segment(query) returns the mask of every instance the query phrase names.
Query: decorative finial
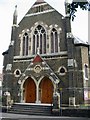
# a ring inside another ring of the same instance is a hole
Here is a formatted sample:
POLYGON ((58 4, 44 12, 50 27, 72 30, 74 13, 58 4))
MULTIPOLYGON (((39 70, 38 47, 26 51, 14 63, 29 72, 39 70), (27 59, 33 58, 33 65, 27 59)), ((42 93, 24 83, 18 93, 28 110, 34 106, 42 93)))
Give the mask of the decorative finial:
POLYGON ((66 16, 69 16, 70 15, 68 11, 69 7, 68 9, 68 5, 72 3, 73 0, 65 0, 65 10, 66 16))
POLYGON ((15 5, 15 8, 17 8, 17 5, 15 5))
POLYGON ((15 5, 15 10, 13 16, 13 23, 14 25, 17 24, 17 5, 15 5))

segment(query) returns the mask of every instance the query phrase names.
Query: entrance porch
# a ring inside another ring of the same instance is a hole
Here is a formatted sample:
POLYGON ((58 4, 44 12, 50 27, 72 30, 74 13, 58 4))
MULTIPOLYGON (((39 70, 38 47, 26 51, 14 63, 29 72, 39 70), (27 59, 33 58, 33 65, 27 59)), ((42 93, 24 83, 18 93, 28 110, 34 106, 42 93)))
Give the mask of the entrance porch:
POLYGON ((53 95, 55 92, 56 85, 55 87, 55 85, 49 77, 43 77, 39 80, 37 81, 34 79, 30 77, 28 77, 28 78, 24 80, 24 81, 21 85, 21 103, 27 103, 42 104, 52 104, 53 100, 53 95))

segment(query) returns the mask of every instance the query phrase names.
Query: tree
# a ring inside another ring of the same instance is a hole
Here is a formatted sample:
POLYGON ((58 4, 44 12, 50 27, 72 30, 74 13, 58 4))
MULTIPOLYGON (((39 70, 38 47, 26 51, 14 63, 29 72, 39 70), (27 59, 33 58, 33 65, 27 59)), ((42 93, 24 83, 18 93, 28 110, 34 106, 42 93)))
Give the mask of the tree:
POLYGON ((75 13, 77 12, 77 8, 79 8, 79 6, 82 10, 86 10, 90 11, 90 0, 72 0, 72 2, 70 3, 66 3, 66 14, 69 14, 70 15, 70 19, 72 19, 72 22, 76 16, 75 13))

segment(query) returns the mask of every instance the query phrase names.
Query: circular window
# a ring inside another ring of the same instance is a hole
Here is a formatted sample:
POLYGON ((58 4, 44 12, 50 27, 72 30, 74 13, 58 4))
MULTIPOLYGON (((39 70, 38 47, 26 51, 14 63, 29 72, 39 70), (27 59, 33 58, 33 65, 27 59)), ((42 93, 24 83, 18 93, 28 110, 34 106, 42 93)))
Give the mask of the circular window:
POLYGON ((14 72, 15 77, 19 77, 21 75, 21 71, 18 69, 17 68, 14 72))
POLYGON ((36 65, 34 68, 34 70, 36 73, 40 73, 42 69, 40 65, 36 65))
POLYGON ((63 66, 59 68, 59 75, 65 75, 67 71, 65 67, 63 66))

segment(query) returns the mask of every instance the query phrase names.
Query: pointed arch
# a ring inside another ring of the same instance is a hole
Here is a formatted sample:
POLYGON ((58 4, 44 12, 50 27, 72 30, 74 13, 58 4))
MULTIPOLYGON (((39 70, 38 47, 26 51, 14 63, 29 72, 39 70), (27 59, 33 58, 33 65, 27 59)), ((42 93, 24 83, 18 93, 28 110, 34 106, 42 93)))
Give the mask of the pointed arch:
POLYGON ((27 32, 26 31, 23 35, 22 46, 22 55, 24 56, 28 55, 29 43, 29 37, 27 32))
POLYGON ((53 95, 54 87, 52 81, 48 78, 50 77, 45 76, 43 77, 42 78, 42 79, 39 85, 39 96, 41 103, 43 103, 52 104, 53 100, 53 95))
POLYGON ((34 81, 31 77, 28 77, 25 81, 23 85, 24 90, 23 93, 24 102, 27 103, 35 103, 36 101, 36 85, 34 81))
POLYGON ((40 24, 38 25, 37 26, 34 30, 33 33, 33 37, 31 38, 33 38, 32 42, 33 40, 32 44, 33 42, 32 53, 32 54, 36 54, 37 52, 37 48, 39 48, 40 54, 45 54, 46 52, 46 32, 45 28, 41 25, 40 24))
MULTIPOLYGON (((28 95, 24 95, 28 93, 25 93, 25 83, 27 80, 31 80, 31 84, 32 83, 34 87, 34 91, 33 92, 35 96, 34 97, 34 101, 32 102, 35 102, 36 98, 36 89, 37 83, 36 79, 32 76, 27 76, 22 80, 21 85, 21 102, 29 102, 30 104, 31 100, 30 102, 28 98, 28 95), (27 99, 28 99, 28 100, 27 101, 27 99)), ((29 86, 30 87, 29 85, 26 89, 28 90, 29 86)), ((28 86, 28 81, 27 84, 28 86)), ((30 83, 29 84, 30 86, 30 83)), ((30 89, 29 88, 29 90, 30 90, 30 89)))
POLYGON ((55 53, 58 52, 58 33, 56 29, 54 28, 52 28, 51 33, 51 53, 55 53))

